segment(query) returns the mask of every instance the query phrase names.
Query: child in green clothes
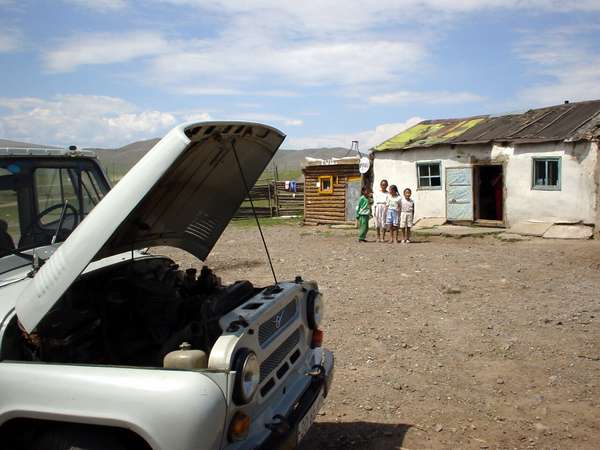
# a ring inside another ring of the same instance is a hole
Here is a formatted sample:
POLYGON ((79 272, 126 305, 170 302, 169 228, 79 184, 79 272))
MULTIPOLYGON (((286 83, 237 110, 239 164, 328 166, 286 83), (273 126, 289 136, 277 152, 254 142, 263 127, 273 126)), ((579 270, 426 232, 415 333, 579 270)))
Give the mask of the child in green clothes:
POLYGON ((370 214, 370 208, 369 201, 368 197, 370 193, 370 189, 366 186, 363 186, 361 190, 361 196, 358 203, 356 210, 356 214, 359 231, 358 242, 367 242, 366 237, 368 230, 370 214))

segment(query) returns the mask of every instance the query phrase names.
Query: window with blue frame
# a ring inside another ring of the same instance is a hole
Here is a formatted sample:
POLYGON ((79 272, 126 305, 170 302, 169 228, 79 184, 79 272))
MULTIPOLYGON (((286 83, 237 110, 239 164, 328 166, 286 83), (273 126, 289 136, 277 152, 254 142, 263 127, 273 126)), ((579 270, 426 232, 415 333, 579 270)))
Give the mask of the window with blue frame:
POLYGON ((561 186, 561 157, 547 157, 545 158, 533 158, 533 173, 532 188, 534 189, 549 190, 560 190, 561 186))
POLYGON ((417 168, 417 185, 418 189, 441 189, 441 162, 437 161, 438 162, 419 162, 416 164, 417 168))

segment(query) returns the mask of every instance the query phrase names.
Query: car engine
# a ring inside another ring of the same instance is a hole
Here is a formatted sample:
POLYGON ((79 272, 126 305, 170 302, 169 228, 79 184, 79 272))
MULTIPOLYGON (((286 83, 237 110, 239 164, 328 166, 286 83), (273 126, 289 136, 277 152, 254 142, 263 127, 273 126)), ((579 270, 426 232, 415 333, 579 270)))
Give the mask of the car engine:
POLYGON ((205 265, 199 273, 193 267, 184 271, 170 259, 157 257, 125 262, 82 275, 71 287, 32 333, 26 333, 17 323, 13 324, 14 332, 13 339, 19 341, 20 357, 14 359, 60 363, 74 363, 160 367, 166 354, 177 349, 184 341, 190 343, 192 347, 208 353, 222 332, 219 325, 220 318, 249 299, 259 291, 248 281, 239 281, 227 286, 205 265))

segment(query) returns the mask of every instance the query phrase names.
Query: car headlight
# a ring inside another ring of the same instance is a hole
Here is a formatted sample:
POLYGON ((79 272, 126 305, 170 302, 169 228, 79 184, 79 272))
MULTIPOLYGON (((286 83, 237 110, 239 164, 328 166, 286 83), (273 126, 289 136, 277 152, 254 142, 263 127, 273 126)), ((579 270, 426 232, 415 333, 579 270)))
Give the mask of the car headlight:
POLYGON ((307 300, 307 318, 309 326, 312 330, 318 328, 321 323, 324 311, 324 306, 321 294, 316 291, 312 290, 308 293, 307 300))
POLYGON ((236 377, 233 394, 234 400, 237 404, 245 404, 251 401, 257 390, 260 379, 260 370, 256 354, 250 350, 246 348, 239 350, 234 360, 233 368, 236 372, 236 377))

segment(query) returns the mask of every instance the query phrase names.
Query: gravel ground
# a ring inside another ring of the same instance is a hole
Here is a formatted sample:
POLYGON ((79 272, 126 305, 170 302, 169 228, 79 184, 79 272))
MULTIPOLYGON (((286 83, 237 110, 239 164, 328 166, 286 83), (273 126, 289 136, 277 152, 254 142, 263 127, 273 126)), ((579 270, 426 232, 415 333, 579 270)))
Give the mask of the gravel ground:
MULTIPOLYGON (((284 225, 265 227, 264 231, 280 279, 291 279, 298 274, 318 281, 326 299, 325 345, 336 353, 336 372, 333 388, 316 423, 303 442, 302 449, 324 448, 351 449, 523 449, 597 449, 600 441, 600 300, 600 241, 555 241, 536 239, 523 242, 502 242, 493 237, 459 239, 435 237, 422 238, 411 244, 357 243, 354 231, 284 225)), ((258 285, 272 282, 256 228, 230 226, 206 262, 226 280, 249 279, 258 285)), ((171 255, 185 265, 192 260, 182 252, 172 251, 171 255)))

